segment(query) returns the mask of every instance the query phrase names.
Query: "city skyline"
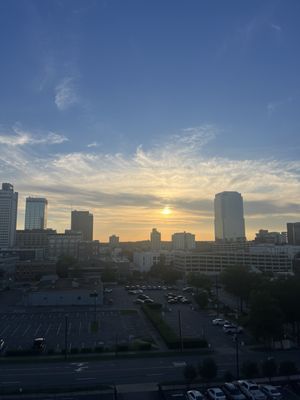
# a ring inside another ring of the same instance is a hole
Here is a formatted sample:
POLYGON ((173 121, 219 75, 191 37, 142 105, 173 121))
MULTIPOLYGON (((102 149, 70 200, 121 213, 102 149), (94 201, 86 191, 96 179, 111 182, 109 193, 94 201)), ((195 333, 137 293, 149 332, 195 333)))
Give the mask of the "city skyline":
POLYGON ((62 231, 70 226, 70 214, 72 209, 89 210, 94 216, 95 238, 103 241, 116 231, 123 240, 145 240, 154 225, 161 232, 163 241, 177 231, 195 232, 197 240, 214 240, 213 196, 220 191, 236 191, 243 194, 247 238, 252 239, 260 228, 276 231, 286 230, 286 222, 297 222, 300 218, 299 191, 300 168, 299 153, 299 74, 300 62, 298 17, 300 4, 292 0, 288 8, 284 2, 262 1, 255 0, 246 4, 231 0, 223 3, 173 0, 141 2, 137 0, 121 1, 28 1, 1 1, 0 26, 0 45, 4 55, 1 66, 0 155, 1 182, 11 182, 19 193, 18 229, 24 226, 25 197, 43 196, 49 200, 48 225, 62 231))

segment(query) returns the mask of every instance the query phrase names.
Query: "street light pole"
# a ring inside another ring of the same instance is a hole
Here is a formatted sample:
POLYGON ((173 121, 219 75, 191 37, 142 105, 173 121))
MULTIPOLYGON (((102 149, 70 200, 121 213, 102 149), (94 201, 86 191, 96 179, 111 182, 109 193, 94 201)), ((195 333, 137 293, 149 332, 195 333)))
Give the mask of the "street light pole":
POLYGON ((67 360, 67 353, 68 349, 67 351, 68 341, 68 316, 66 313, 65 318, 65 360, 67 360))
POLYGON ((238 381, 239 377, 239 340, 237 334, 235 334, 234 339, 235 343, 236 357, 236 378, 238 381))
POLYGON ((179 330, 180 346, 180 350, 182 353, 183 349, 183 344, 182 331, 181 316, 181 312, 182 311, 178 310, 178 318, 179 330))

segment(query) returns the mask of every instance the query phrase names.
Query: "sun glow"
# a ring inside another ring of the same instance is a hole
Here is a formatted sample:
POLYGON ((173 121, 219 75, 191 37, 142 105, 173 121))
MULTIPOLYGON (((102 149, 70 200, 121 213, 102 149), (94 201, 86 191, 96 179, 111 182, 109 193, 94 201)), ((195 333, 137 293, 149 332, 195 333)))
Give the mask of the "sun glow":
POLYGON ((170 215, 172 212, 172 210, 167 206, 163 208, 161 212, 163 215, 170 215))

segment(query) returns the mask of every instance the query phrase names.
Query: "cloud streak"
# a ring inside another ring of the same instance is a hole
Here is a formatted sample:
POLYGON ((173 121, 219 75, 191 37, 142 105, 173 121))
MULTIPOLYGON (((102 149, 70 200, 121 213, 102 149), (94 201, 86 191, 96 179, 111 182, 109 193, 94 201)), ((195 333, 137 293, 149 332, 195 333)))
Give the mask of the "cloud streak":
POLYGON ((65 136, 54 132, 50 132, 45 135, 36 135, 24 130, 17 126, 16 125, 13 129, 14 134, 0 134, 0 144, 14 147, 17 146, 33 145, 46 144, 52 145, 53 144, 60 144, 69 140, 65 136))
POLYGON ((55 96, 54 101, 57 107, 60 111, 62 111, 66 110, 72 106, 79 103, 79 98, 76 92, 74 78, 70 77, 65 77, 65 78, 61 80, 57 86, 55 88, 55 96))
POLYGON ((0 166, 4 176, 10 178, 15 186, 21 193, 20 208, 25 207, 21 197, 43 193, 49 200, 49 217, 52 224, 62 230, 69 226, 70 207, 88 209, 94 212, 98 237, 104 234, 118 232, 128 239, 145 238, 145 234, 152 226, 156 226, 168 236, 175 229, 184 229, 202 233, 201 238, 213 238, 213 200, 215 193, 225 190, 237 190, 244 195, 246 218, 257 219, 255 229, 264 228, 265 221, 261 216, 268 217, 274 226, 278 220, 278 230, 285 230, 281 221, 299 218, 299 203, 300 161, 282 161, 273 159, 245 160, 237 160, 204 156, 203 150, 208 141, 217 137, 219 131, 212 126, 206 125, 201 127, 189 128, 148 149, 139 146, 133 154, 105 153, 98 151, 93 147, 91 151, 50 154, 44 157, 21 146, 6 146, 6 152, 0 145, 0 166), (163 218, 160 213, 161 209, 168 204, 174 212, 167 218, 163 218))

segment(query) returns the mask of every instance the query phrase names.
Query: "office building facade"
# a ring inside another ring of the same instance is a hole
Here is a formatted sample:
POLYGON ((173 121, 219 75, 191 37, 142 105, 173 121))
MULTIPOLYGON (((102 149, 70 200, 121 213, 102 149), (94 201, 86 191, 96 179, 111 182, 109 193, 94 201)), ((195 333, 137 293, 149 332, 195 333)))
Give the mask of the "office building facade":
POLYGON ((150 236, 150 241, 151 249, 152 251, 156 251, 161 249, 161 233, 156 230, 158 229, 154 228, 153 228, 151 233, 150 236))
POLYGON ((92 214, 88 211, 80 211, 74 210, 71 214, 71 230, 74 231, 81 232, 82 234, 82 240, 87 241, 92 241, 93 239, 93 214, 92 214))
POLYGON ((0 191, 0 248, 9 248, 15 246, 16 231, 17 217, 18 193, 14 191, 13 185, 6 183, 2 183, 2 188, 0 191))
POLYGON ((25 222, 25 230, 41 229, 42 230, 47 228, 47 213, 48 203, 47 199, 43 198, 38 198, 28 197, 26 199, 25 222))
POLYGON ((294 223, 287 223, 287 232, 288 244, 291 245, 296 245, 296 246, 300 245, 300 222, 296 222, 294 223))
POLYGON ((215 240, 223 242, 240 241, 246 240, 245 233, 244 211, 243 206, 243 199, 240 193, 234 192, 225 191, 215 195, 214 205, 215 221, 215 240))
POLYGON ((181 232, 179 233, 174 233, 172 236, 172 249, 175 250, 190 250, 195 249, 196 245, 195 240, 195 235, 187 232, 181 232))

